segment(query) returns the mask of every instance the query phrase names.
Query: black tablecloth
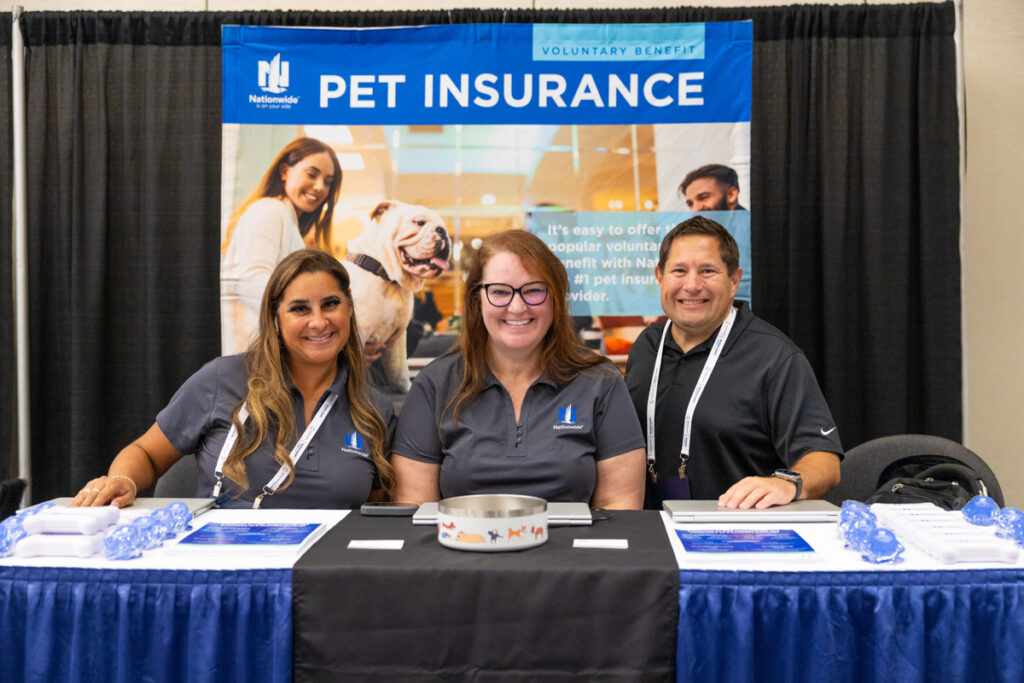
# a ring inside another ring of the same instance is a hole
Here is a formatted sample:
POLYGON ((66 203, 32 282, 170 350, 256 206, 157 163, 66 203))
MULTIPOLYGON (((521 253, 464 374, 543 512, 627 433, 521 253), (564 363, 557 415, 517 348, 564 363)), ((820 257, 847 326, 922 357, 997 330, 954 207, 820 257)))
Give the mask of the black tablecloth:
POLYGON ((526 551, 493 553, 451 550, 438 544, 435 526, 413 526, 408 518, 362 517, 354 512, 304 555, 293 569, 294 680, 300 681, 380 679, 385 680, 560 680, 575 676, 595 681, 673 679, 678 609, 678 568, 657 511, 611 512, 611 519, 586 527, 551 528, 548 543, 526 551), (629 550, 572 549, 573 538, 627 538, 629 550), (404 549, 398 551, 346 549, 351 539, 405 539, 404 549))

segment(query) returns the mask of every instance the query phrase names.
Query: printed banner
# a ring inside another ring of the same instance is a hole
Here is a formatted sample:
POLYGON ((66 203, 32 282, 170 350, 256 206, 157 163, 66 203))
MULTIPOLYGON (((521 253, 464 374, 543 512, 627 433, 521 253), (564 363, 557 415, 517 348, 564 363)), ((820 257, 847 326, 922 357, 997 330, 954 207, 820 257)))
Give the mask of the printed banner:
POLYGON ((418 267, 438 316, 458 315, 463 267, 486 234, 510 228, 531 229, 561 257, 569 270, 574 315, 661 315, 654 273, 661 237, 697 210, 724 224, 739 242, 743 275, 738 298, 750 299, 749 132, 751 93, 752 26, 750 22, 698 24, 558 25, 496 24, 367 29, 337 29, 225 26, 222 33, 224 134, 222 306, 225 330, 255 323, 246 313, 265 283, 251 280, 303 243, 324 245, 341 258, 357 255, 374 234, 412 211, 448 234, 450 253, 417 247, 396 255, 396 267, 418 267), (297 152, 300 138, 324 144, 322 156, 305 191, 293 176, 294 196, 288 194, 287 179, 279 179, 284 156, 316 159, 313 142, 297 152))

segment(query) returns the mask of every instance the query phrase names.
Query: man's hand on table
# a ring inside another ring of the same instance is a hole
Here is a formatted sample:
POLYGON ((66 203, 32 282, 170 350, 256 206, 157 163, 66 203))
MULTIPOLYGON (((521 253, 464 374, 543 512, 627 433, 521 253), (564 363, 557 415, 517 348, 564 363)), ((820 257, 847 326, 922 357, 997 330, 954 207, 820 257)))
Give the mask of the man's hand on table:
POLYGON ((720 507, 745 509, 754 508, 761 509, 793 502, 797 489, 796 484, 773 476, 767 477, 750 476, 740 480, 728 489, 719 499, 720 507))

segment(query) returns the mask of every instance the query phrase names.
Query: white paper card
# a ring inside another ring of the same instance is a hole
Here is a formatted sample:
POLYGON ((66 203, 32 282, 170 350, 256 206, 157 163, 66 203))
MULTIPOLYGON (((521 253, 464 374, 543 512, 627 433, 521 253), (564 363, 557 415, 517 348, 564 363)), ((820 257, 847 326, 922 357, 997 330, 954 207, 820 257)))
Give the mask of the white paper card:
POLYGON ((628 549, 628 539, 601 539, 575 538, 573 545, 574 548, 604 549, 628 549))
POLYGON ((386 540, 351 540, 348 545, 348 549, 390 550, 402 550, 405 541, 401 539, 386 540))

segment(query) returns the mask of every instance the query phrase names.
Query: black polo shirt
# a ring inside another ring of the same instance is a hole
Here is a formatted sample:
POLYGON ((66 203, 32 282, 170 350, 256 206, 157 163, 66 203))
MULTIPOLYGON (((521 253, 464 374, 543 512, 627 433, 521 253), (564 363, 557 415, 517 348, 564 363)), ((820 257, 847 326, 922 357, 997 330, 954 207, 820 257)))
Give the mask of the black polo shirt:
POLYGON ((457 427, 453 422, 451 409, 444 410, 462 380, 463 364, 461 355, 452 351, 430 363, 416 377, 398 420, 393 452, 404 457, 441 466, 439 485, 442 497, 488 493, 513 493, 537 496, 550 501, 590 502, 596 484, 596 462, 643 447, 643 436, 620 372, 609 362, 586 370, 568 383, 558 384, 541 375, 527 390, 517 423, 510 394, 490 372, 480 393, 460 408, 457 427))
MULTIPOLYGON (((800 457, 816 450, 843 454, 836 425, 806 357, 788 337, 753 314, 746 302, 737 301, 738 314, 730 335, 693 415, 690 457, 686 468, 692 497, 696 499, 715 499, 743 477, 769 475, 776 469, 792 466, 800 457)), ((684 419, 688 402, 709 354, 717 329, 710 338, 684 354, 669 333, 666 339, 656 401, 656 471, 659 477, 677 477, 684 419)), ((626 383, 640 422, 646 425, 646 407, 653 367, 665 323, 653 324, 643 331, 629 352, 626 383)), ((648 502, 654 500, 648 491, 648 502)))

